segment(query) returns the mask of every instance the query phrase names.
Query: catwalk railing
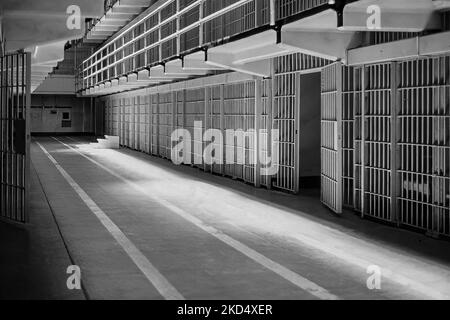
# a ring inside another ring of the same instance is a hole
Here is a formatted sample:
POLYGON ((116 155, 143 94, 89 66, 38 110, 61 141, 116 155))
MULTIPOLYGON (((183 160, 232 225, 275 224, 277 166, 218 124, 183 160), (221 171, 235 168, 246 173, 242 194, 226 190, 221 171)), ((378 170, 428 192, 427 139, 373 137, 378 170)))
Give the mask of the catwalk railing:
POLYGON ((132 23, 103 45, 80 65, 77 71, 76 90, 79 91, 132 72, 176 58, 197 50, 218 44, 225 40, 266 27, 270 27, 300 13, 322 6, 328 6, 328 0, 193 0, 163 0, 156 3, 145 12, 137 22, 132 23))

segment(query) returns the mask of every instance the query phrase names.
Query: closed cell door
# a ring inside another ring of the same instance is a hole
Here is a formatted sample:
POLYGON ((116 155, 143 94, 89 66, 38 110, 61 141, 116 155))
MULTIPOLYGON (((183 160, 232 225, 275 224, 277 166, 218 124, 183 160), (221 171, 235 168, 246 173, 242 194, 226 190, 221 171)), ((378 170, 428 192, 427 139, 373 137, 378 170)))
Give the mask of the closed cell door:
POLYGON ((1 163, 0 172, 0 179, 1 183, 0 192, 0 218, 22 223, 28 221, 26 204, 27 202, 28 181, 29 165, 29 130, 26 120, 28 116, 30 100, 30 54, 26 53, 17 53, 5 55, 0 57, 0 156, 1 163))
POLYGON ((342 106, 341 91, 341 64, 337 63, 326 67, 322 70, 321 91, 321 199, 322 203, 338 214, 342 212, 342 173, 341 134, 341 110, 342 106))

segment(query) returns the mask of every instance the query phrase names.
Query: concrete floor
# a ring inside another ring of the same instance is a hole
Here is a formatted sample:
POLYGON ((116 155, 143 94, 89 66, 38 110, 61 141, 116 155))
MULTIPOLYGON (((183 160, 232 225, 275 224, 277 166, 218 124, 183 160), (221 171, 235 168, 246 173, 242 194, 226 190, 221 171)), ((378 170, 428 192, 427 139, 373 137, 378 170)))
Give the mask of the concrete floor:
POLYGON ((87 138, 34 138, 31 148, 32 156, 31 224, 24 226, 0 222, 0 298, 28 299, 161 299, 173 297, 191 299, 419 299, 450 297, 450 243, 428 238, 423 235, 360 219, 351 211, 337 217, 320 204, 315 193, 305 190, 300 196, 254 188, 238 181, 211 175, 194 168, 174 165, 168 161, 127 149, 113 150, 98 150, 87 147, 87 138), (66 286, 66 268, 73 263, 81 268, 83 290, 68 290, 66 286), (369 290, 366 284, 368 278, 367 267, 377 265, 381 271, 381 289, 369 290))

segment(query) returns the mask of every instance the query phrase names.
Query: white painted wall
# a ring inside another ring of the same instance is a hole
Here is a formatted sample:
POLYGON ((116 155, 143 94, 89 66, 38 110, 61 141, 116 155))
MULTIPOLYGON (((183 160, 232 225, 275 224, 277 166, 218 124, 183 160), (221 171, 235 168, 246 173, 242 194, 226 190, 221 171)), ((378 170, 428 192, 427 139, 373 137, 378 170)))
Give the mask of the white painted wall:
POLYGON ((72 75, 49 75, 47 79, 46 78, 32 94, 44 94, 71 95, 75 95, 75 77, 72 75))

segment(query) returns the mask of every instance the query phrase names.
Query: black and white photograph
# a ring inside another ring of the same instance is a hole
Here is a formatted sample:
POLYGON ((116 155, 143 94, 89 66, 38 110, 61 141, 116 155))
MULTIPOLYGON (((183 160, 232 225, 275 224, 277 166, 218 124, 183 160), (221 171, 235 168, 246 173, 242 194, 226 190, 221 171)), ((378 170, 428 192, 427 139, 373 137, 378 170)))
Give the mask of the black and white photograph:
POLYGON ((162 314, 148 314, 149 319, 290 319, 281 312, 299 312, 303 305, 319 300, 314 312, 329 309, 328 300, 387 301, 450 300, 450 0, 0 0, 0 303, 79 300, 104 301, 145 300, 162 314))

